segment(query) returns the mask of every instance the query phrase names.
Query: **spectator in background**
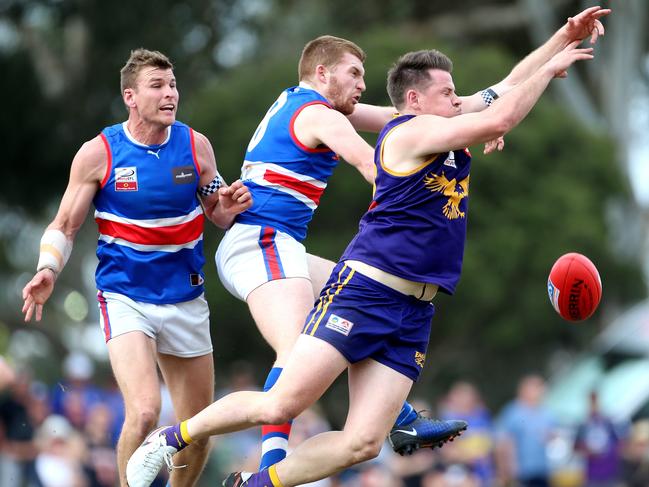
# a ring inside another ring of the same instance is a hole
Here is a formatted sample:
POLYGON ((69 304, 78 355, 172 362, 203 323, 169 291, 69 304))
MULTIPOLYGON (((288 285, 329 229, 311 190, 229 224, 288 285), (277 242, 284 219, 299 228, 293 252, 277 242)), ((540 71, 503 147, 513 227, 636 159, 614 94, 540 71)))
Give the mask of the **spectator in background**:
POLYGON ((575 442, 575 451, 583 455, 586 462, 586 484, 590 487, 611 487, 617 485, 620 473, 621 440, 611 419, 604 415, 600 409, 597 391, 591 391, 589 398, 589 413, 585 422, 578 427, 575 442))
POLYGON ((0 486, 21 486, 25 484, 35 487, 34 459, 37 452, 36 445, 34 441, 35 426, 30 415, 33 399, 31 392, 31 374, 27 369, 15 371, 3 360, 3 374, 5 378, 5 391, 0 390, 0 486))
POLYGON ((87 455, 85 459, 86 471, 90 479, 90 487, 113 487, 119 483, 119 477, 114 439, 112 434, 113 414, 110 408, 104 404, 96 404, 89 409, 83 433, 87 446, 87 455))
POLYGON ((324 413, 317 403, 301 413, 293 422, 291 436, 289 440, 288 449, 289 453, 298 445, 309 438, 318 434, 331 430, 331 426, 325 417, 324 413))
POLYGON ((472 472, 463 465, 458 464, 447 466, 439 466, 431 470, 422 477, 420 487, 479 487, 480 483, 480 479, 472 472))
POLYGON ((0 356, 0 392, 12 384, 15 378, 15 373, 11 367, 4 358, 5 357, 0 356))
POLYGON ((36 458, 36 472, 41 486, 45 487, 88 487, 88 480, 83 469, 83 459, 86 448, 84 440, 74 429, 67 419, 59 415, 50 415, 40 427, 37 434, 37 441, 39 448, 39 452, 36 458))
POLYGON ((546 388, 544 379, 539 375, 531 374, 523 377, 519 382, 516 399, 506 406, 500 416, 497 423, 496 465, 499 479, 504 486, 516 481, 523 487, 549 487, 549 468, 546 449, 555 429, 555 421, 551 413, 542 403, 546 388))
POLYGON ((403 486, 403 482, 383 463, 375 461, 372 461, 361 465, 359 479, 359 487, 399 487, 403 486))
POLYGON ((631 427, 629 437, 624 447, 623 452, 622 465, 623 471, 622 476, 625 487, 646 487, 649 483, 649 420, 643 419, 635 422, 631 427))
POLYGON ((51 399, 52 403, 52 412, 65 417, 76 429, 83 430, 88 413, 91 407, 102 402, 102 391, 91 382, 93 378, 95 369, 93 361, 84 353, 80 351, 73 351, 65 357, 62 368, 63 380, 53 387, 51 399))
POLYGON ((491 415, 484 403, 479 391, 474 384, 464 381, 454 383, 441 406, 440 415, 441 419, 457 418, 465 421, 471 426, 465 433, 441 450, 442 457, 447 464, 459 464, 465 466, 479 478, 481 487, 489 487, 493 485, 494 477, 493 452, 494 447, 493 434, 493 427, 491 415))

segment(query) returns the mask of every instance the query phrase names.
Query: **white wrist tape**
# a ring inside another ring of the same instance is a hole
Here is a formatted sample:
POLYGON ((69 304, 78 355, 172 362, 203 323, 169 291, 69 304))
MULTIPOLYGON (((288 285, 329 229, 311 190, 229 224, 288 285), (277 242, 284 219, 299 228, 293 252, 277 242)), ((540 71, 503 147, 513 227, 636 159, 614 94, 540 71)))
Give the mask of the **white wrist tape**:
POLYGON ((73 247, 72 241, 67 238, 64 233, 58 230, 47 229, 44 233, 40 242, 40 251, 39 260, 37 266, 37 272, 46 268, 53 270, 55 274, 59 274, 67 262, 73 247))

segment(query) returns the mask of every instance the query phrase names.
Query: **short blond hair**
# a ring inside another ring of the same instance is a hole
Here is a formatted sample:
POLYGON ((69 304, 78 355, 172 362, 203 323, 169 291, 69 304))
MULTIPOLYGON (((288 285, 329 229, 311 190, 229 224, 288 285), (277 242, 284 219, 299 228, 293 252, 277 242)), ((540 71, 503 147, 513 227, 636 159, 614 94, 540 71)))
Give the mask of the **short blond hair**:
POLYGON ((349 53, 359 58, 364 63, 366 55, 360 47, 351 41, 341 38, 328 35, 324 35, 312 40, 305 45, 302 52, 298 68, 298 75, 300 81, 309 79, 313 74, 316 66, 323 65, 329 69, 333 69, 340 61, 345 53, 349 53))
POLYGON ((151 51, 143 48, 139 48, 132 51, 129 58, 120 71, 120 82, 121 94, 126 88, 135 88, 137 76, 142 69, 146 67, 153 67, 163 69, 173 69, 173 65, 167 56, 158 51, 151 51))

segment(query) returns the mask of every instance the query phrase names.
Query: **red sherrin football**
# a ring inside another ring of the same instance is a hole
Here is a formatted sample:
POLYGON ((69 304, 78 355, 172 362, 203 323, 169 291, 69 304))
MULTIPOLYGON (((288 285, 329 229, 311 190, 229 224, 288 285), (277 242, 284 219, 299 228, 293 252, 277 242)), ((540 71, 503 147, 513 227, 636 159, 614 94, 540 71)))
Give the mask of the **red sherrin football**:
POLYGON ((581 321, 591 316, 598 307, 602 293, 602 286, 599 274, 593 263, 584 255, 577 253, 568 253, 558 258, 550 272, 547 285, 550 300, 554 308, 561 317, 569 321, 581 321))

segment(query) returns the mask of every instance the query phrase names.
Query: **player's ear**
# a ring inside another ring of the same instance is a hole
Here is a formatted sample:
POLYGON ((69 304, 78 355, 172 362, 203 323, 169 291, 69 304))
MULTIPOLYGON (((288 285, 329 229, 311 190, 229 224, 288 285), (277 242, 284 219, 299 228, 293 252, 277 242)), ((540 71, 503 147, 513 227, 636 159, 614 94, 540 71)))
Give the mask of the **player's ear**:
POLYGON ((316 79, 320 82, 325 84, 327 83, 329 79, 330 73, 329 69, 325 66, 321 64, 320 64, 316 66, 315 75, 316 73, 316 79))
POLYGON ((134 98, 134 90, 131 88, 125 88, 123 94, 123 100, 126 106, 130 108, 135 108, 136 104, 134 98))
POLYGON ((417 91, 413 89, 408 89, 404 97, 405 104, 412 107, 418 107, 419 105, 419 95, 417 91))

